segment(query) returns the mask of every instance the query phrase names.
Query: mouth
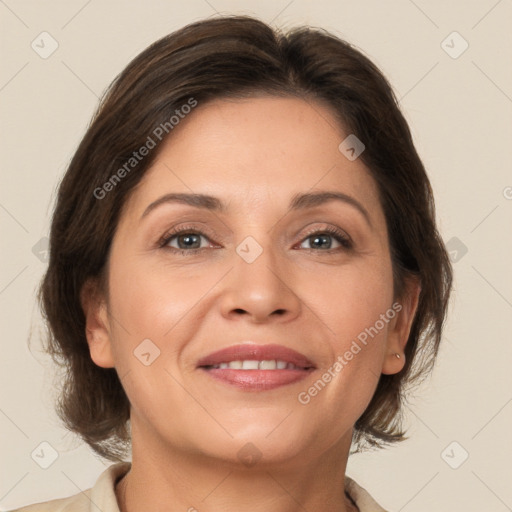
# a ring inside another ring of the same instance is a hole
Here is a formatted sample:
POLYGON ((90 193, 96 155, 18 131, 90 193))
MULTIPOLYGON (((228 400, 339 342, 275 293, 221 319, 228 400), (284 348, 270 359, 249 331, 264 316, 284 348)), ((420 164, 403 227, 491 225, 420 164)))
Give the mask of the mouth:
POLYGON ((272 389, 297 382, 305 378, 315 369, 315 365, 305 356, 296 351, 280 345, 259 345, 250 343, 228 347, 210 354, 198 361, 197 367, 211 377, 226 384, 240 388, 247 391, 259 391, 272 389))

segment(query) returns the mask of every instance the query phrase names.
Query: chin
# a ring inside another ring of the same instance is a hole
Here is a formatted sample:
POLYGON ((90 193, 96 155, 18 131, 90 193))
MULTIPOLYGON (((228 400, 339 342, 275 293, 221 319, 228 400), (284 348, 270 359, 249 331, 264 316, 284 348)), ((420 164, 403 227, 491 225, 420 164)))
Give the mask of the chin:
MULTIPOLYGON (((235 428, 228 429, 234 438, 228 438, 224 436, 209 439, 203 453, 207 453, 212 457, 249 468, 257 467, 261 469, 271 466, 285 465, 289 463, 297 464, 298 460, 312 456, 315 450, 322 450, 321 446, 316 446, 314 440, 319 434, 304 431, 304 426, 291 424, 285 420, 286 414, 281 414, 279 421, 263 421, 242 425, 235 428)), ((204 438, 200 444, 204 445, 204 438)))

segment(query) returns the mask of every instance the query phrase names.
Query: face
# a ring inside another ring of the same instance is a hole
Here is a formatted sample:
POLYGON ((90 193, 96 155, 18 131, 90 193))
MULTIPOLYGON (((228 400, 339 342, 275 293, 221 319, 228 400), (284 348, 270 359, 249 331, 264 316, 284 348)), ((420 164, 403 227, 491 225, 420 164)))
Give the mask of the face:
POLYGON ((109 259, 109 302, 87 317, 90 354, 97 365, 116 368, 131 403, 131 421, 138 443, 235 461, 247 457, 271 463, 305 459, 347 445, 354 424, 369 403, 381 373, 397 373, 404 363, 393 355, 402 352, 408 332, 408 307, 394 299, 392 269, 386 224, 374 180, 360 159, 350 160, 337 148, 347 136, 326 106, 291 98, 256 97, 242 100, 216 100, 199 106, 175 128, 159 150, 159 155, 126 204, 114 238, 109 259))

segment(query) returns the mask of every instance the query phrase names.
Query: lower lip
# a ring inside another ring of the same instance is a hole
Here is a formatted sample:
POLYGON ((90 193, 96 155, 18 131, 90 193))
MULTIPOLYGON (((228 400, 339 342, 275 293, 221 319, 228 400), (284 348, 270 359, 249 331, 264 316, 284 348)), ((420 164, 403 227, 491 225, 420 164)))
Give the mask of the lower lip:
POLYGON ((269 390, 294 383, 302 380, 310 374, 312 370, 248 370, 226 369, 211 369, 201 368, 212 377, 216 379, 248 391, 256 391, 269 390))

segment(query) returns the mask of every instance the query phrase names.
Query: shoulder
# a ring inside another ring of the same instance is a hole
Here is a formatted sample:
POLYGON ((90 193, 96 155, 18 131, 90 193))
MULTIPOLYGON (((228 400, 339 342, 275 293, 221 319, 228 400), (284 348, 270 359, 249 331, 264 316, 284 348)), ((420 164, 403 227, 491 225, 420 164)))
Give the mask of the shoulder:
POLYGON ((13 512, 96 512, 100 510, 103 512, 119 512, 115 492, 115 485, 118 479, 128 472, 131 466, 129 462, 122 462, 110 466, 100 475, 93 487, 69 497, 56 499, 44 502, 29 505, 10 511, 13 512))
POLYGON ((356 504, 360 512, 388 512, 378 504, 366 490, 349 477, 345 475, 345 489, 352 499, 356 504))

